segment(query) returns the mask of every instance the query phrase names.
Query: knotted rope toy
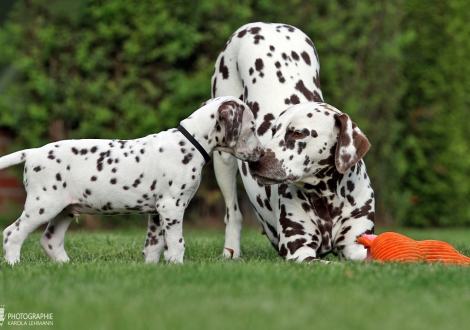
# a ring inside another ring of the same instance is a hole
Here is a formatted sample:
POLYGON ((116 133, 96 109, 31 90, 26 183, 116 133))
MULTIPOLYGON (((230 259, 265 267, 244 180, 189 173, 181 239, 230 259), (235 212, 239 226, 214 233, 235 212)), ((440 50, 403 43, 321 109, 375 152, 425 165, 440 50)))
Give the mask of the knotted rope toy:
POLYGON ((432 263, 437 262, 446 264, 463 265, 470 265, 470 258, 461 254, 450 244, 442 241, 434 240, 430 240, 416 241, 406 236, 392 232, 386 232, 379 235, 374 235, 364 234, 357 239, 357 242, 363 245, 367 250, 367 260, 379 260, 383 262, 389 261, 404 262, 420 262, 424 261, 432 263))

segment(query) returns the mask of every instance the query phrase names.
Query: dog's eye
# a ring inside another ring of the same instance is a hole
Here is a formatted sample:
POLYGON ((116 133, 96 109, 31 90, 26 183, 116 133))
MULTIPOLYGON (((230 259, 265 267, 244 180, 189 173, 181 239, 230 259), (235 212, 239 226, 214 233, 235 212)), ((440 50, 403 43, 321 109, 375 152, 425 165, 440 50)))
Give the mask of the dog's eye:
POLYGON ((305 135, 301 132, 295 132, 292 134, 292 138, 295 139, 302 139, 304 136, 305 135))

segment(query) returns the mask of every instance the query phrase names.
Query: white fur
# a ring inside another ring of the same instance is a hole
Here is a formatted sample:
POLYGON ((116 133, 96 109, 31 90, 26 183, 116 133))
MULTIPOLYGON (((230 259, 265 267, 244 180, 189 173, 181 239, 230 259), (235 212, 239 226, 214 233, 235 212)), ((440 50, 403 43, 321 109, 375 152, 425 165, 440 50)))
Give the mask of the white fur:
MULTIPOLYGON (((260 141, 265 144, 271 140, 273 124, 289 106, 296 104, 297 109, 311 107, 310 101, 323 102, 319 79, 319 65, 317 53, 310 39, 301 31, 291 26, 274 23, 250 23, 238 29, 231 37, 216 61, 214 74, 212 78, 212 89, 213 96, 231 95, 239 98, 249 105, 256 115, 256 126, 260 141)), ((274 248, 279 251, 284 243, 297 237, 293 235, 285 241, 280 242, 278 235, 283 241, 279 205, 286 205, 292 214, 306 214, 299 201, 286 200, 278 191, 285 186, 275 185, 267 187, 259 184, 248 171, 248 164, 237 160, 229 155, 216 153, 214 157, 214 166, 217 180, 225 200, 227 211, 225 217, 226 229, 223 256, 236 259, 240 254, 240 240, 242 224, 242 215, 238 206, 235 175, 240 170, 244 186, 265 233, 274 248)), ((325 244, 317 249, 307 246, 307 242, 293 253, 287 253, 284 258, 302 261, 314 258, 326 251, 325 246, 332 238, 325 238, 325 244)), ((315 226, 309 226, 309 216, 294 218, 295 222, 306 226, 308 234, 314 234, 315 226)), ((354 237, 356 231, 361 233, 371 228, 368 224, 365 229, 360 225, 355 225, 349 236, 354 237)), ((302 179, 313 185, 317 184, 322 180, 311 175, 302 179)), ((298 187, 293 180, 286 188, 285 193, 297 191, 298 187)), ((344 253, 346 258, 355 259, 360 257, 355 253, 344 253)), ((338 153, 351 153, 347 146, 338 153)), ((356 249, 355 244, 350 244, 346 251, 356 249)), ((334 131, 327 136, 333 142, 334 131)), ((338 159, 338 163, 342 163, 344 159, 338 159)), ((289 170, 296 171, 295 166, 289 170)), ((297 160, 302 164, 304 160, 297 160)))

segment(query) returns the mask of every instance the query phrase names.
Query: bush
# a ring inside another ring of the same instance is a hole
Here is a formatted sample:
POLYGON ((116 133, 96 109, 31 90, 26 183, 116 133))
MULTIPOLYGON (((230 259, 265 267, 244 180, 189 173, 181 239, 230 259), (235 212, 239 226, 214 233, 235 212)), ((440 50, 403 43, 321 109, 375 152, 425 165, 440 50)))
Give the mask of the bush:
POLYGON ((470 97, 470 44, 468 43, 470 11, 470 3, 464 0, 440 1, 435 0, 424 3, 418 0, 406 1, 406 16, 403 27, 415 32, 415 40, 405 48, 404 73, 408 82, 408 89, 402 100, 398 118, 404 127, 396 145, 397 155, 396 166, 398 170, 398 190, 402 195, 401 209, 395 215, 402 224, 417 226, 437 226, 470 225, 470 205, 468 201, 470 194, 470 153, 468 124, 470 97))
MULTIPOLYGON (((393 220, 409 225, 435 225, 466 224, 470 223, 470 208, 466 202, 470 189, 467 126, 469 95, 469 45, 467 41, 469 6, 465 0, 432 1, 425 4, 417 0, 391 0, 386 2, 342 0, 317 1, 293 0, 288 3, 271 0, 211 1, 176 3, 161 0, 130 2, 122 0, 102 0, 52 1, 26 0, 18 3, 4 28, 0 30, 0 61, 9 63, 17 70, 14 76, 11 69, 0 80, 0 126, 8 128, 17 138, 11 149, 39 146, 52 140, 67 138, 135 138, 175 126, 210 97, 210 78, 215 60, 226 41, 239 26, 252 21, 282 22, 299 27, 313 40, 320 56, 322 89, 325 101, 351 115, 373 144, 365 159, 377 198, 377 220, 389 223, 393 220)), ((199 205, 191 209, 200 216, 202 201, 221 218, 224 211, 211 167, 206 165, 203 182, 196 197, 199 205)))

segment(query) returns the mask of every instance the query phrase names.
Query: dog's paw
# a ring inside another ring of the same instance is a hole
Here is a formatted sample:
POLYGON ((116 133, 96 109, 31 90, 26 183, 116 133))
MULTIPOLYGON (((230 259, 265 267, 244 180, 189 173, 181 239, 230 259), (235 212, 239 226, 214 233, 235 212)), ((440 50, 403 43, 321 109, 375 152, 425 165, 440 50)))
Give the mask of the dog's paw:
POLYGON ((240 257, 240 252, 237 252, 233 249, 226 247, 224 247, 223 253, 223 257, 227 258, 228 259, 236 259, 240 257))

